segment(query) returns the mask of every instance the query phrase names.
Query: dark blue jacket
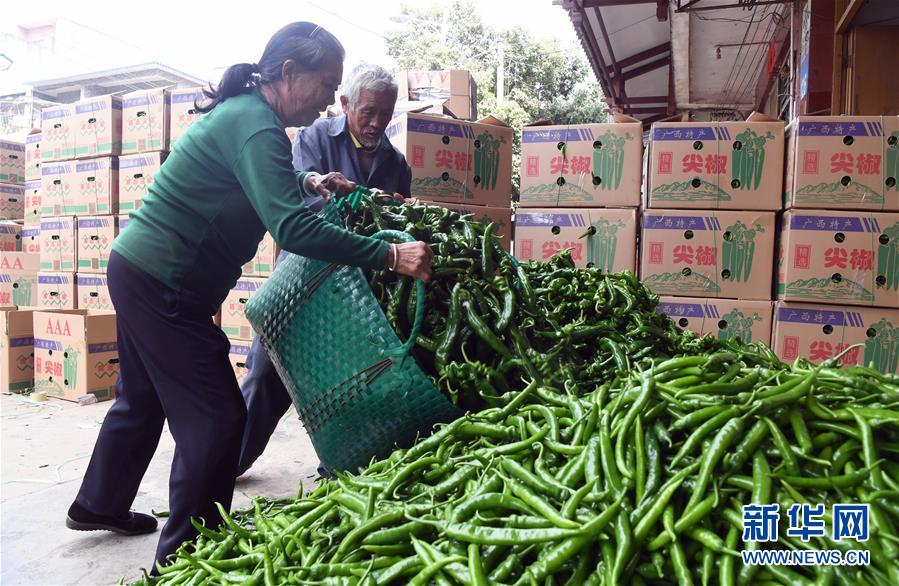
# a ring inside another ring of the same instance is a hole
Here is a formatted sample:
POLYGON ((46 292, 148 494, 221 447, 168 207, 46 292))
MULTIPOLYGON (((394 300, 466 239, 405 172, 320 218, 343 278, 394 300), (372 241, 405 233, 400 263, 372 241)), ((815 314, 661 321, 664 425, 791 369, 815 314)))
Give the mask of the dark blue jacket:
MULTIPOLYGON (((298 132, 293 145, 294 167, 298 170, 315 172, 323 174, 333 171, 339 171, 350 180, 365 186, 380 189, 389 194, 398 193, 409 198, 411 194, 411 170, 402 154, 384 136, 375 155, 370 174, 367 177, 363 176, 354 144, 347 127, 346 116, 342 115, 338 117, 317 119, 311 126, 303 128, 298 132)), ((319 209, 325 201, 319 197, 311 199, 307 197, 307 205, 314 209, 319 209)))

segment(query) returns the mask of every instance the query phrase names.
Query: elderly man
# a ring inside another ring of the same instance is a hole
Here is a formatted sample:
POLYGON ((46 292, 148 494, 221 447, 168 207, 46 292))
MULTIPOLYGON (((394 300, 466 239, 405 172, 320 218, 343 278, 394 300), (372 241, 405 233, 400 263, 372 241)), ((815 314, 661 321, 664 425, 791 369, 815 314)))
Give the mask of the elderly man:
MULTIPOLYGON (((359 65, 351 73, 339 98, 345 115, 333 118, 321 118, 299 131, 294 143, 294 165, 296 169, 321 173, 339 172, 332 184, 338 186, 338 192, 350 189, 357 183, 406 197, 410 195, 411 171, 402 153, 393 147, 384 135, 397 99, 398 85, 390 72, 378 65, 359 65)), ((255 339, 247 360, 248 373, 242 387, 248 413, 237 475, 243 474, 263 452, 280 419, 291 406, 291 398, 260 342, 255 339)), ((317 212, 328 201, 320 196, 306 198, 306 204, 317 212)))

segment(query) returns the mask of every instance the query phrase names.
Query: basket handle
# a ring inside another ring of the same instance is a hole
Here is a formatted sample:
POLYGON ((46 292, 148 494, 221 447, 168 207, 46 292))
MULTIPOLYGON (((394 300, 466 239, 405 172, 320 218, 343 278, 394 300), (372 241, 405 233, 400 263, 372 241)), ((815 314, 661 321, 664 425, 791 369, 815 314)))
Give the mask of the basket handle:
MULTIPOLYGON (((408 339, 396 352, 397 355, 405 355, 409 353, 414 346, 418 337, 423 320, 425 307, 424 302, 426 294, 424 284, 420 279, 416 279, 416 305, 415 318, 408 339)), ((417 240, 414 237, 404 232, 393 230, 382 230, 372 235, 373 238, 382 239, 382 240, 395 239, 407 242, 413 242, 417 240)))

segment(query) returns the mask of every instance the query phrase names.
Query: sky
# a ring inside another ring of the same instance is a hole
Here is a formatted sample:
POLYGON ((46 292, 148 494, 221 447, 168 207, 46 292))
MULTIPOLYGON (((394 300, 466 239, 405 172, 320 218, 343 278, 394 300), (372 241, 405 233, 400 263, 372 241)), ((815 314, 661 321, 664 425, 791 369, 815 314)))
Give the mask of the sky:
MULTIPOLYGON (((400 25, 390 19, 400 15, 402 4, 424 5, 433 4, 435 0, 331 0, 257 0, 229 3, 212 0, 160 0, 146 3, 99 1, 42 0, 4 2, 0 33, 16 26, 56 17, 66 18, 127 44, 133 51, 129 58, 138 57, 145 61, 157 61, 200 77, 217 81, 225 67, 233 63, 257 61, 269 37, 283 25, 296 20, 309 20, 320 24, 335 34, 347 48, 346 69, 362 61, 394 66, 385 51, 383 31, 400 25)), ((520 26, 539 36, 558 38, 565 45, 577 44, 575 33, 565 11, 550 0, 478 0, 477 8, 483 18, 499 28, 520 26)), ((64 76, 91 71, 91 64, 73 59, 69 61, 60 60, 61 67, 52 76, 64 76)), ((0 85, 40 79, 41 75, 15 80, 0 71, 0 85)))

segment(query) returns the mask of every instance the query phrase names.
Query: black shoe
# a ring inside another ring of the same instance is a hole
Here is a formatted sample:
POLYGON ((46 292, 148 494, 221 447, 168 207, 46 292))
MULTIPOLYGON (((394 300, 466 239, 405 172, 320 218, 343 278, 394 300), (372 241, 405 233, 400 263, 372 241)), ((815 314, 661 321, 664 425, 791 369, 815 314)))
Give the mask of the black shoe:
POLYGON ((74 501, 68 512, 65 525, 70 529, 81 531, 90 531, 105 530, 128 536, 140 535, 154 532, 157 528, 157 520, 150 515, 140 513, 130 512, 125 517, 114 517, 99 515, 89 512, 74 501))

